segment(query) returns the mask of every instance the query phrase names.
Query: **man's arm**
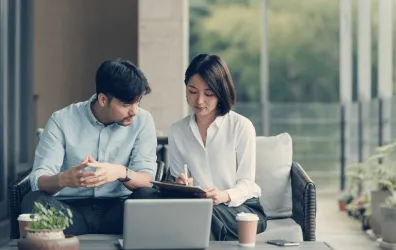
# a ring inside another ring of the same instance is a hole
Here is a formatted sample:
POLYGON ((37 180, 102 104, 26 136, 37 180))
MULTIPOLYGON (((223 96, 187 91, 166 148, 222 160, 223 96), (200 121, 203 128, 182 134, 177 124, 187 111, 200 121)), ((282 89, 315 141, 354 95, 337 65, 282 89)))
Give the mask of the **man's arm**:
POLYGON ((48 121, 44 130, 40 137, 38 145, 36 149, 33 168, 30 177, 31 187, 33 191, 40 190, 51 194, 55 194, 61 190, 62 188, 59 182, 60 180, 59 176, 60 168, 62 165, 65 152, 64 149, 64 136, 55 119, 53 114, 48 121))
POLYGON ((128 189, 132 190, 141 187, 152 187, 150 182, 152 178, 150 174, 143 172, 138 172, 131 170, 123 165, 108 163, 103 163, 90 159, 87 165, 91 167, 96 168, 96 172, 85 172, 81 173, 82 180, 80 177, 81 186, 85 187, 90 188, 96 187, 101 185, 119 180, 120 181, 125 180, 127 176, 127 169, 132 172, 131 180, 123 183, 128 189))
MULTIPOLYGON (((131 190, 138 189, 136 188, 143 187, 151 187, 152 185, 151 183, 152 177, 149 173, 143 172, 137 172, 132 170, 132 177, 130 181, 124 182, 123 181, 124 186, 131 190)), ((125 179, 125 173, 123 177, 123 178, 120 180, 125 179)))
MULTIPOLYGON (((81 180, 82 174, 82 170, 89 165, 88 160, 90 156, 87 156, 82 163, 64 172, 61 172, 55 175, 50 176, 46 175, 40 176, 38 180, 39 185, 39 189, 45 191, 50 194, 55 194, 65 187, 83 187, 83 184, 81 180)), ((86 175, 91 176, 95 175, 95 173, 88 172, 86 175)))
POLYGON ((133 147, 130 158, 130 162, 128 167, 119 164, 105 163, 98 162, 92 159, 89 159, 89 166, 96 168, 93 176, 88 177, 89 172, 82 172, 82 186, 90 188, 99 186, 111 182, 119 180, 122 181, 127 177, 127 167, 131 172, 131 181, 123 182, 124 186, 131 190, 141 187, 152 187, 151 181, 157 169, 156 154, 157 141, 154 124, 152 117, 148 115, 147 120, 143 123, 142 128, 138 135, 133 147))
POLYGON ((81 170, 88 165, 88 157, 80 164, 64 172, 59 172, 62 165, 65 152, 64 145, 64 136, 53 114, 47 123, 45 128, 40 138, 38 145, 36 149, 33 168, 30 177, 31 187, 33 191, 40 190, 48 193, 52 195, 56 194, 65 187, 80 187, 81 170))
MULTIPOLYGON (((133 147, 128 168, 133 171, 131 180, 123 183, 128 189, 132 190, 141 187, 152 187, 151 181, 153 180, 157 170, 156 156, 157 141, 156 132, 154 122, 151 114, 148 114, 145 122, 142 127, 142 129, 137 137, 137 138, 133 147)), ((125 173, 123 174, 124 178, 125 178, 125 173)))

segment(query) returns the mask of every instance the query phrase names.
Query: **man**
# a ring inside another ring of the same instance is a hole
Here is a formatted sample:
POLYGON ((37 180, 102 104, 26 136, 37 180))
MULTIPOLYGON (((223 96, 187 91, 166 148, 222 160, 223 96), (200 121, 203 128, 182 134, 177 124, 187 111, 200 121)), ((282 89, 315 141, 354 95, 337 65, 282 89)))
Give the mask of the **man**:
POLYGON ((33 169, 30 175, 30 179, 32 190, 22 201, 22 212, 31 214, 35 201, 43 202, 54 205, 57 209, 70 208, 73 214, 73 224, 65 230, 66 234, 78 235, 92 233, 98 233, 121 234, 123 226, 123 201, 127 198, 151 198, 156 193, 151 187, 151 181, 156 172, 156 151, 157 141, 154 123, 151 114, 138 107, 143 95, 148 94, 151 90, 143 73, 134 65, 128 61, 118 59, 102 63, 96 74, 96 94, 87 101, 70 105, 52 114, 45 127, 36 150, 33 169))

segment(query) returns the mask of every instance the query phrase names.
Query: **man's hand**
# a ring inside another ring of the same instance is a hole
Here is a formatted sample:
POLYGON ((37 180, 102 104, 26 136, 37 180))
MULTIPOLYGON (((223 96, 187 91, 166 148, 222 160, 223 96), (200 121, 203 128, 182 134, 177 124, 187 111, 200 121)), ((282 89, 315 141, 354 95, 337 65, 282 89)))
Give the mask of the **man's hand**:
MULTIPOLYGON (((90 156, 86 156, 86 158, 78 165, 73 167, 66 171, 59 174, 59 186, 62 187, 82 187, 82 184, 80 180, 83 172, 81 171, 89 165, 89 162, 90 156)), ((95 174, 93 173, 87 173, 90 174, 95 174)))
POLYGON ((192 186, 193 184, 193 178, 191 177, 187 179, 184 173, 182 173, 176 178, 175 182, 176 180, 176 183, 181 184, 188 184, 188 186, 192 186))
POLYGON ((213 204, 216 205, 223 204, 221 203, 226 203, 230 201, 230 197, 227 191, 217 189, 216 187, 211 187, 206 189, 205 188, 205 193, 203 196, 207 198, 211 198, 213 200, 213 204))
POLYGON ((96 168, 96 172, 82 172, 81 177, 81 182, 83 187, 96 187, 108 183, 116 181, 117 179, 126 178, 126 170, 124 166, 116 164, 106 163, 101 163, 96 161, 89 157, 89 162, 88 166, 91 167, 96 168))

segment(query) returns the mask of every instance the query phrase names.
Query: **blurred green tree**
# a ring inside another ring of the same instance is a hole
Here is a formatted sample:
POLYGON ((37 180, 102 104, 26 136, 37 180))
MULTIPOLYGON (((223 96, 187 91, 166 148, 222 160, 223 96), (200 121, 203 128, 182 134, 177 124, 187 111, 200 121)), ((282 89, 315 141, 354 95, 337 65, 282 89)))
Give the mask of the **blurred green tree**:
MULTIPOLYGON (((291 0, 268 1, 268 39, 270 78, 270 100, 274 102, 307 102, 311 101, 330 102, 338 100, 338 32, 339 28, 338 15, 338 1, 330 0, 313 0, 309 1, 291 0)), ((236 85, 239 101, 250 102, 258 102, 260 98, 260 50, 262 23, 262 11, 261 1, 235 1, 215 0, 199 1, 191 0, 190 37, 190 58, 199 53, 213 53, 222 56, 229 66, 236 85)))

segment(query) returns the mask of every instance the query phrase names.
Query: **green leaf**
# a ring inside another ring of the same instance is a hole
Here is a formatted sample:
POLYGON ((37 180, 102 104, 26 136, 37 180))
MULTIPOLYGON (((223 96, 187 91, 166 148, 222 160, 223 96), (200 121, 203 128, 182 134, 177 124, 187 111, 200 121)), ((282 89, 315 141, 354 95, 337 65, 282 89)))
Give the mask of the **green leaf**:
POLYGON ((68 208, 67 207, 67 212, 70 218, 73 218, 73 215, 70 209, 68 208))

